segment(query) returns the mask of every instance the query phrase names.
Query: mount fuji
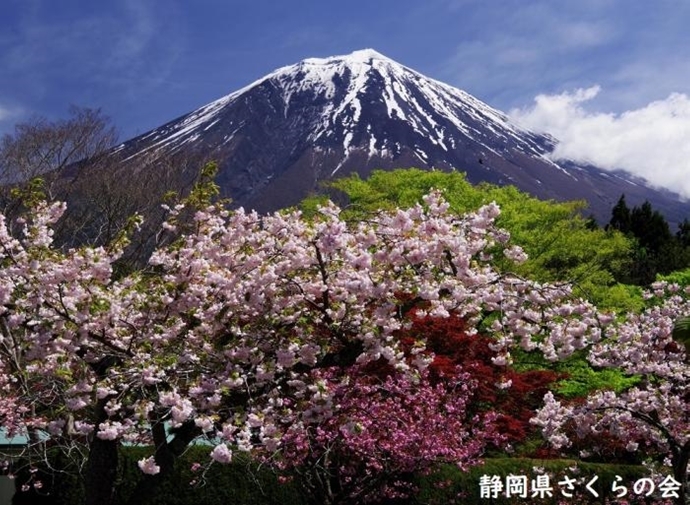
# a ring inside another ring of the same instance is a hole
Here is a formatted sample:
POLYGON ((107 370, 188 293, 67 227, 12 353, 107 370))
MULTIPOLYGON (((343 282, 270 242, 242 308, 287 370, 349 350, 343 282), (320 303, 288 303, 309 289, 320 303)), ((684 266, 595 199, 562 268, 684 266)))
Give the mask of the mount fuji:
POLYGON ((657 190, 624 172, 607 171, 569 161, 553 161, 550 155, 558 141, 551 136, 537 134, 515 124, 506 115, 461 90, 425 76, 368 48, 343 56, 312 58, 278 69, 247 86, 127 142, 116 148, 122 157, 135 162, 140 156, 192 152, 219 162, 218 180, 223 195, 232 198, 233 204, 265 212, 293 205, 309 194, 322 190, 322 182, 356 172, 365 178, 372 170, 412 167, 465 172, 470 183, 487 182, 502 185, 511 184, 539 198, 561 200, 585 199, 589 206, 587 211, 605 223, 620 195, 624 193, 628 203, 637 205, 646 199, 672 222, 679 222, 690 214, 690 206, 671 193, 657 190))

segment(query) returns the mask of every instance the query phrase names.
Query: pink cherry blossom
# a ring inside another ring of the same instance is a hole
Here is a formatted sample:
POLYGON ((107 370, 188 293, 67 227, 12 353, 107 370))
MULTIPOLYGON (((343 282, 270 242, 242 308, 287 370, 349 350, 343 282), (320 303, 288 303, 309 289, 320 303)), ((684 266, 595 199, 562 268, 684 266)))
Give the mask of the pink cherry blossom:
MULTIPOLYGON (((592 365, 602 368, 614 368, 641 379, 637 384, 619 393, 609 390, 595 391, 582 402, 571 404, 557 399, 550 393, 545 396, 545 404, 533 420, 555 448, 568 447, 574 439, 585 437, 592 433, 604 433, 621 440, 630 451, 637 451, 642 443, 667 457, 674 476, 684 489, 687 487, 690 456, 690 367, 687 348, 674 341, 671 334, 675 321, 690 314, 690 302, 687 291, 665 283, 656 283, 646 297, 650 305, 642 314, 633 314, 615 321, 608 319, 600 338, 594 341, 581 343, 581 347, 588 350, 588 358, 592 365)), ((580 327, 570 333, 569 338, 580 336, 580 327)), ((684 497, 680 496, 679 503, 683 503, 684 497)))
POLYGON ((160 472, 160 467, 156 463, 154 457, 147 457, 149 458, 144 458, 138 461, 138 466, 144 474, 155 475, 160 472))
POLYGON ((232 452, 226 444, 220 444, 215 447, 211 452, 211 458, 216 461, 220 463, 230 463, 232 460, 232 452))

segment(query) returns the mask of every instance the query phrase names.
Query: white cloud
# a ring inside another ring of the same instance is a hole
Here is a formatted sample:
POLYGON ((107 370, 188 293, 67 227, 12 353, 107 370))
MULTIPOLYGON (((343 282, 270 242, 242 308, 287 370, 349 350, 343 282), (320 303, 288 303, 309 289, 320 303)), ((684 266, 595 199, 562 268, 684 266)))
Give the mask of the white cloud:
POLYGON ((654 101, 643 107, 618 114, 587 111, 584 104, 597 96, 600 91, 599 85, 556 95, 538 95, 531 107, 513 110, 509 113, 513 119, 531 130, 550 133, 560 141, 551 157, 590 163, 603 169, 613 170, 622 169, 646 179, 653 185, 669 189, 690 198, 690 96, 675 92, 663 100, 654 101))

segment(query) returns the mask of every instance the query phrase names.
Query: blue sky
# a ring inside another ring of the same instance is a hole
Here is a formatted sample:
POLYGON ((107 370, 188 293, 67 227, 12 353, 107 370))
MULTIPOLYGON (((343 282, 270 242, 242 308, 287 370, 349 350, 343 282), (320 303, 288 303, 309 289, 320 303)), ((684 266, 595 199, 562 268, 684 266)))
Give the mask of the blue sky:
MULTIPOLYGON (((601 128, 606 121, 628 132, 624 119, 651 108, 660 116, 641 115, 646 122, 682 117, 682 123, 670 126, 673 138, 690 135, 690 29, 690 3, 686 0, 435 0, 318 1, 170 0, 111 0, 107 2, 80 0, 4 0, 0 33, 0 134, 11 132, 15 123, 37 115, 55 119, 67 116, 69 105, 98 107, 113 120, 123 140, 150 129, 242 87, 274 69, 310 57, 325 57, 370 47, 426 75, 447 82, 520 119, 534 129, 555 128, 559 136, 579 135, 577 145, 588 138, 585 133, 568 131, 569 122, 586 119, 601 128)), ((611 163, 622 163, 624 156, 613 157, 611 163)))

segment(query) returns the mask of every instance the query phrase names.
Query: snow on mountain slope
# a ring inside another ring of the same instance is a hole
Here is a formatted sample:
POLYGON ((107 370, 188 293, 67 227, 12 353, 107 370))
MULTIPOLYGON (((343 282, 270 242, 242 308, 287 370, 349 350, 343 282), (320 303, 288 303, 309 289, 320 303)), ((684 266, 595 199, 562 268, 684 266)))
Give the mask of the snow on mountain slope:
MULTIPOLYGON (((320 122, 310 136, 312 141, 317 141, 322 135, 327 135, 340 125, 350 132, 356 127, 361 118, 363 98, 368 97, 368 86, 374 85, 384 104, 388 118, 407 121, 417 133, 426 137, 447 151, 446 138, 447 130, 433 118, 440 116, 449 122, 461 132, 479 141, 483 133, 472 127, 472 123, 463 120, 463 115, 481 123, 498 136, 508 135, 518 143, 522 143, 521 132, 516 131, 504 115, 477 100, 467 93, 426 77, 391 60, 371 49, 365 49, 346 56, 321 59, 308 59, 298 64, 278 70, 268 78, 277 80, 285 91, 283 96, 287 115, 292 95, 307 92, 331 102, 322 109, 320 122), (338 85, 347 78, 345 89, 338 85)), ((531 145, 526 144, 527 149, 539 154, 531 145)), ((350 143, 346 142, 343 147, 349 149, 350 143)))
MULTIPOLYGON (((286 118, 293 113, 301 114, 305 101, 311 98, 314 105, 322 104, 317 116, 313 118, 308 139, 318 145, 319 139, 336 136, 338 131, 343 132, 343 150, 350 149, 364 109, 374 104, 362 102, 371 99, 372 94, 379 95, 373 99, 384 105, 388 119, 407 122, 415 132, 447 151, 457 148, 457 131, 479 142, 487 139, 487 131, 499 138, 510 140, 526 152, 542 156, 545 152, 544 145, 535 141, 536 136, 513 125, 504 114, 492 108, 463 91, 426 77, 384 56, 372 49, 364 49, 348 55, 325 58, 310 58, 296 64, 280 68, 255 82, 143 136, 139 140, 149 142, 147 149, 175 148, 195 140, 216 123, 226 107, 240 100, 250 91, 267 84, 279 88, 282 101, 282 113, 286 118), (476 127, 480 123, 486 130, 476 127)), ((393 148, 394 144, 386 145, 386 138, 375 138, 369 123, 367 145, 393 148)), ((492 144, 497 139, 489 137, 492 144)))
POLYGON ((663 207, 670 196, 655 193, 620 174, 606 173, 591 167, 554 163, 548 156, 555 146, 555 139, 528 131, 511 122, 504 114, 463 91, 425 76, 390 59, 371 49, 364 49, 347 55, 324 58, 310 58, 278 69, 247 86, 124 144, 119 149, 126 158, 133 159, 148 153, 200 152, 220 164, 219 182, 225 194, 238 204, 266 211, 296 203, 310 192, 318 191, 323 180, 356 172, 363 176, 377 168, 415 167, 465 171, 471 182, 485 181, 498 184, 512 184, 541 198, 566 199, 587 199, 593 213, 604 221, 621 193, 625 192, 630 203, 647 198, 663 207))

